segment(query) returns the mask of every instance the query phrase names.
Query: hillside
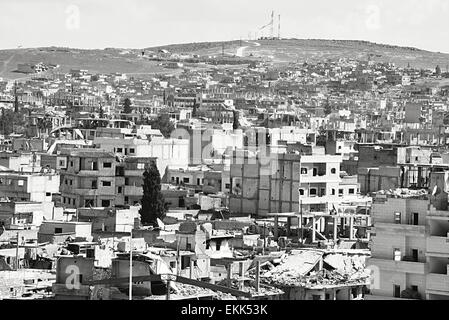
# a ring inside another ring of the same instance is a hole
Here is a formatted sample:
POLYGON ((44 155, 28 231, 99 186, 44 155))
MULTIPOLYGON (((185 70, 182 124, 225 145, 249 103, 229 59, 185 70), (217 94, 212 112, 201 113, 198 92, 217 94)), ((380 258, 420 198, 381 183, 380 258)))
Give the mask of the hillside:
MULTIPOLYGON (((224 50, 225 55, 234 55, 245 57, 250 55, 275 62, 310 61, 322 61, 326 59, 353 58, 366 60, 369 54, 375 61, 392 62, 399 66, 405 66, 410 63, 411 67, 422 68, 434 68, 439 64, 444 70, 449 63, 449 54, 431 52, 419 49, 379 44, 362 41, 305 39, 285 39, 279 40, 236 41, 177 44, 147 48, 144 50, 156 52, 160 49, 166 49, 175 53, 186 53, 204 55, 221 55, 224 50)), ((174 71, 165 69, 157 62, 144 59, 140 56, 141 50, 108 48, 103 50, 99 49, 91 50, 49 47, 43 48, 0 50, 0 77, 8 79, 25 79, 30 76, 15 72, 18 64, 43 62, 49 64, 57 64, 61 66, 58 72, 65 72, 73 68, 79 68, 101 73, 120 72, 132 75, 146 75, 154 73, 174 73, 174 71)))
MULTIPOLYGON (((282 40, 269 40, 243 41, 241 46, 245 47, 243 56, 251 55, 278 62, 307 61, 311 62, 322 61, 326 59, 351 58, 363 60, 367 60, 369 55, 371 55, 371 59, 377 61, 394 63, 398 66, 405 67, 410 63, 411 66, 417 68, 427 68, 432 69, 439 65, 444 69, 449 63, 449 54, 432 52, 410 47, 402 47, 390 45, 373 43, 365 41, 345 40, 298 39, 284 39, 282 40)), ((220 54, 222 49, 222 44, 224 44, 225 52, 229 52, 233 49, 237 50, 240 45, 240 41, 234 41, 230 42, 219 42, 187 44, 182 44, 150 48, 148 50, 166 49, 175 52, 187 52, 197 54, 220 54)))

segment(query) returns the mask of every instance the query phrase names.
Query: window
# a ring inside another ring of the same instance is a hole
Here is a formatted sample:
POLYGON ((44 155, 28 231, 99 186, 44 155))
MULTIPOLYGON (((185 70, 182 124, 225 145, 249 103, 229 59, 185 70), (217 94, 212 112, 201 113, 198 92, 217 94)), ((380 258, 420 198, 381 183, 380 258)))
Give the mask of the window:
POLYGON ((97 169, 98 171, 98 163, 96 162, 92 162, 92 170, 96 171, 97 169))
POLYGON ((122 188, 120 185, 118 188, 118 193, 121 194, 122 192, 122 188))
POLYGON ((126 177, 125 180, 125 185, 128 186, 129 184, 129 178, 126 177))
POLYGON ((394 215, 394 220, 395 224, 401 224, 401 213, 399 212, 395 212, 394 215))
POLYGON ((228 183, 226 183, 225 186, 226 189, 230 189, 230 184, 228 183))
POLYGON ((93 189, 97 189, 97 180, 93 180, 91 183, 91 188, 93 189))
POLYGON ((325 188, 321 188, 320 191, 320 196, 322 197, 326 195, 326 189, 325 188))
POLYGON ((117 148, 117 152, 120 153, 124 152, 123 151, 123 148, 117 148))
POLYGON ((201 180, 200 178, 197 178, 197 185, 198 185, 202 184, 201 183, 200 184, 201 180))
POLYGON ((396 261, 400 261, 402 260, 401 251, 399 248, 394 248, 393 253, 395 262, 396 261))
POLYGON ((111 202, 110 200, 103 200, 101 201, 102 207, 109 207, 111 202))
POLYGON ((398 285, 393 285, 393 294, 395 298, 400 298, 400 286, 398 285))
POLYGON ((184 183, 189 183, 190 182, 190 178, 186 177, 184 177, 183 180, 184 183))
POLYGON ((85 207, 93 207, 94 205, 94 200, 92 199, 85 199, 85 207))
POLYGON ((307 168, 301 168, 301 173, 302 175, 306 175, 308 172, 307 168))
POLYGON ((65 165, 65 161, 64 160, 60 160, 59 162, 59 166, 64 166, 65 165))
POLYGON ((312 295, 312 300, 321 300, 321 296, 319 295, 312 295))
POLYGON ((126 195, 124 199, 125 203, 128 203, 129 199, 128 195, 127 197, 126 195))
POLYGON ((305 194, 304 190, 305 189, 299 189, 299 195, 304 196, 304 192, 305 194))
POLYGON ((317 176, 318 174, 318 169, 317 168, 313 168, 313 176, 317 176))
POLYGON ((343 196, 344 192, 344 190, 343 189, 339 189, 339 196, 343 196))
POLYGON ((48 197, 52 195, 51 194, 50 192, 46 192, 46 196, 48 197))
POLYGON ((73 181, 71 180, 69 180, 69 185, 73 185, 73 181))
POLYGON ((18 180, 18 186, 23 186, 24 184, 24 180, 18 180))
POLYGON ((62 232, 62 228, 55 228, 55 229, 54 233, 57 234, 63 233, 62 232))
POLYGON ((111 181, 102 181, 102 186, 105 187, 110 187, 111 185, 111 181))
POLYGON ((412 261, 414 262, 418 262, 418 250, 416 249, 412 249, 412 261))
POLYGON ((334 168, 331 169, 331 174, 336 174, 336 169, 334 168))
POLYGON ((315 188, 310 188, 310 196, 316 196, 317 194, 317 189, 315 188))
POLYGON ((354 194, 355 192, 354 188, 350 188, 348 192, 350 193, 348 194, 354 194))
POLYGON ((336 190, 334 189, 332 189, 331 194, 334 195, 336 194, 336 190))
POLYGON ((135 149, 134 148, 130 148, 129 151, 130 154, 134 154, 135 153, 135 149))
POLYGON ((414 285, 412 285, 411 288, 412 291, 418 292, 418 286, 414 285))
POLYGON ((419 214, 417 213, 412 213, 412 225, 419 225, 419 214))
POLYGON ((73 165, 73 161, 70 161, 70 166, 73 167, 74 163, 73 165))
POLYGON ((68 183, 68 180, 66 178, 64 182, 67 186, 68 183))
POLYGON ((110 162, 107 162, 103 163, 103 168, 112 168, 112 163, 110 162))

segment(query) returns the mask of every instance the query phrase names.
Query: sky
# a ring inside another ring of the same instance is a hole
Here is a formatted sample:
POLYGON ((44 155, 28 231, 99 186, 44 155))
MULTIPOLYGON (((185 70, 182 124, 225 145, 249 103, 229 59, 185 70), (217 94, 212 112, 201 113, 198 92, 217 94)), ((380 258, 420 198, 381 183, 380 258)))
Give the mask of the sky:
POLYGON ((415 47, 432 51, 449 53, 449 0, 254 0, 0 0, 0 49, 23 47, 61 46, 76 48, 142 48, 166 44, 247 39, 256 35, 269 35, 258 30, 269 22, 271 13, 275 11, 275 31, 277 35, 277 18, 281 14, 281 37, 314 39, 363 40, 386 44, 415 47))

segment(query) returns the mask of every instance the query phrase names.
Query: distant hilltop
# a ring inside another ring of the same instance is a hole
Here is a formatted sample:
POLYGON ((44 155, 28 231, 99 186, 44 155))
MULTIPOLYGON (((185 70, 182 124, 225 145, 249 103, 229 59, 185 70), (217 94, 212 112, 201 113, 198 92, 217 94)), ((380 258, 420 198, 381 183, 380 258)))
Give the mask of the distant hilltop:
POLYGON ((154 61, 142 59, 142 55, 156 53, 162 50, 175 54, 188 54, 198 56, 253 58, 267 60, 276 63, 303 62, 315 62, 345 58, 360 60, 369 60, 393 63, 397 66, 402 67, 410 66, 415 68, 434 69, 438 65, 445 70, 449 64, 449 54, 429 51, 411 47, 403 47, 358 40, 339 40, 305 39, 287 38, 289 39, 275 39, 241 40, 174 44, 137 49, 116 48, 94 49, 80 49, 61 47, 22 48, 5 50, 0 50, 0 78, 12 79, 21 78, 15 71, 19 64, 28 64, 37 61, 49 65, 59 65, 62 72, 75 68, 84 68, 93 72, 104 73, 118 72, 131 74, 154 73, 163 72, 164 68, 154 61))

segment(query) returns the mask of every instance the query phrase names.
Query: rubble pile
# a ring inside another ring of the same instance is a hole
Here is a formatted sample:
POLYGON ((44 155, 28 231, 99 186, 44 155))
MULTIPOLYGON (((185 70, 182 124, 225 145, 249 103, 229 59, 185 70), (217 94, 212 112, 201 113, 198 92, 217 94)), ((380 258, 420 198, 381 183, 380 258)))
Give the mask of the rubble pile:
POLYGON ((216 299, 221 300, 236 300, 236 298, 230 294, 225 293, 208 289, 198 287, 190 285, 179 283, 177 283, 177 290, 174 292, 178 295, 186 297, 205 295, 210 295, 215 297, 216 299))
MULTIPOLYGON (((251 293, 251 295, 256 296, 272 295, 283 294, 284 292, 280 289, 275 287, 269 286, 262 286, 264 285, 259 286, 259 291, 256 291, 256 288, 255 281, 250 281, 249 283, 245 283, 243 289, 240 289, 243 291, 251 293)), ((235 289, 236 290, 240 290, 239 286, 239 281, 235 279, 231 279, 231 288, 235 289)), ((227 280, 224 280, 219 283, 219 285, 226 286, 227 282, 227 280)), ((254 276, 251 278, 255 278, 254 276)))
MULTIPOLYGON (((295 286, 306 287, 311 288, 319 286, 345 285, 366 282, 370 275, 368 270, 365 269, 365 256, 355 255, 350 255, 339 253, 325 254, 321 251, 301 250, 294 250, 291 255, 282 258, 279 265, 275 266, 273 262, 268 261, 261 265, 261 282, 268 285, 295 286), (321 258, 324 266, 318 270, 321 258)), ((255 278, 255 268, 250 271, 251 278, 255 278)))
POLYGON ((399 189, 394 189, 382 190, 372 193, 376 196, 386 196, 398 198, 412 198, 427 197, 428 195, 428 191, 424 189, 419 190, 415 190, 404 188, 397 188, 399 189))
POLYGON ((351 256, 340 254, 329 254, 324 257, 324 262, 341 273, 352 273, 357 272, 361 270, 364 270, 366 257, 364 256, 351 256))

